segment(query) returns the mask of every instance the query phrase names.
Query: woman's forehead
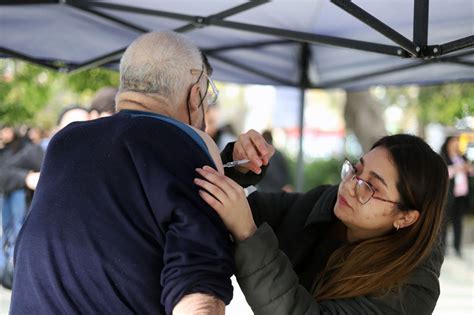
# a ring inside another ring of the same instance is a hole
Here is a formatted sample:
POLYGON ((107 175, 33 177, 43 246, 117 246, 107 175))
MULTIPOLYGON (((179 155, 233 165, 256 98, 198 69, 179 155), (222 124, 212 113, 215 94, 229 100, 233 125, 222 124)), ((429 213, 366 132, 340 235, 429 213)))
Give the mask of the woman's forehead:
POLYGON ((386 148, 380 147, 376 147, 367 153, 361 158, 361 162, 364 167, 364 172, 374 173, 383 178, 385 181, 388 187, 392 186, 394 187, 398 179, 398 172, 396 167, 389 152, 386 148))

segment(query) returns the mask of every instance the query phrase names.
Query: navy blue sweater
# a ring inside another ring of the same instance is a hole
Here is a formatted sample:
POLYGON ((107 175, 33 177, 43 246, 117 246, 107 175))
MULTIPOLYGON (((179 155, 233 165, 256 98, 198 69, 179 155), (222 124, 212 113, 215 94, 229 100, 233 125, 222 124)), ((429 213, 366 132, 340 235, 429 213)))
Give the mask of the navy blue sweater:
POLYGON ((192 129, 182 123, 149 113, 133 111, 122 111, 114 116, 89 122, 73 123, 57 134, 49 144, 38 185, 29 215, 19 237, 15 253, 15 271, 11 309, 12 314, 74 314, 78 313, 97 314, 169 314, 183 295, 195 292, 210 293, 228 304, 233 296, 230 276, 234 273, 233 249, 228 232, 216 213, 201 199, 193 180, 196 175, 195 168, 213 164, 203 142, 192 129))

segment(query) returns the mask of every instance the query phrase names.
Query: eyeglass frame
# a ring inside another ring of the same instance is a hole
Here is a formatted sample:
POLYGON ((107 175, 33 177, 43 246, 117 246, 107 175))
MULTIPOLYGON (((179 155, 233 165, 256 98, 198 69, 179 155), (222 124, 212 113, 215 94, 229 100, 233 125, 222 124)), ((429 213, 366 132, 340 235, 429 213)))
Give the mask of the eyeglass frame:
POLYGON ((356 181, 357 179, 355 193, 356 191, 357 200, 363 205, 367 204, 372 198, 378 200, 390 203, 397 205, 400 209, 405 208, 399 203, 401 202, 396 202, 382 198, 374 196, 375 192, 375 191, 371 184, 368 182, 362 179, 356 175, 356 169, 353 163, 346 159, 342 165, 341 172, 341 179, 344 183, 349 176, 347 176, 351 173, 353 174, 350 180, 353 181, 355 177, 356 181), (370 190, 372 192, 370 196, 367 200, 366 202, 362 202, 359 197, 358 190, 359 192, 359 186, 363 184, 365 184, 370 190), (350 166, 350 172, 348 172, 344 177, 343 174, 344 167, 346 165, 350 166))
POLYGON ((190 71, 192 75, 195 75, 199 73, 199 76, 197 81, 192 85, 198 84, 200 80, 203 76, 206 78, 207 82, 206 89, 206 93, 204 94, 203 99, 208 95, 208 90, 210 85, 211 86, 212 91, 215 96, 213 100, 208 98, 207 103, 209 105, 213 105, 217 103, 217 100, 219 95, 219 91, 215 85, 212 79, 206 74, 204 70, 204 65, 202 69, 191 69, 190 71))

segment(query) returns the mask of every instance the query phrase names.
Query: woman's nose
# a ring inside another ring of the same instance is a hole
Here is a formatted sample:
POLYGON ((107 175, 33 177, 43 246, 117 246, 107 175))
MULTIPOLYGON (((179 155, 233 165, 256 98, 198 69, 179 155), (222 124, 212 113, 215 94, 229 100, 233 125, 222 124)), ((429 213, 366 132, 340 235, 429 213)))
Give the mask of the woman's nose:
POLYGON ((354 175, 352 176, 346 180, 344 184, 346 189, 352 197, 355 197, 356 193, 356 188, 355 188, 357 183, 356 176, 357 175, 354 175))

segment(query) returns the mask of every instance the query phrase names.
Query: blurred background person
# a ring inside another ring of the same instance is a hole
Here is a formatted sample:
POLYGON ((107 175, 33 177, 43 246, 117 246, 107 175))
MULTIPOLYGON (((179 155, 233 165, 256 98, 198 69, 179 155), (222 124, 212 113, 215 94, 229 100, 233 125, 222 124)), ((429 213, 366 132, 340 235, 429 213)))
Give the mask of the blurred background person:
POLYGON ((230 123, 223 123, 220 116, 220 112, 217 104, 209 106, 206 115, 206 131, 216 143, 220 151, 222 151, 228 143, 233 142, 237 140, 237 136, 232 127, 230 123))
MULTIPOLYGON (((276 192, 283 191, 290 192, 294 191, 294 190, 290 183, 291 181, 289 172, 288 168, 288 164, 286 159, 282 152, 275 148, 275 153, 270 162, 265 175, 256 187, 261 191, 268 192, 276 192)), ((273 145, 273 138, 271 130, 265 130, 262 134, 264 138, 269 144, 273 145)))
MULTIPOLYGON (((1 204, 2 210, 2 247, 3 251, 0 255, 0 279, 4 287, 11 289, 11 285, 13 280, 13 256, 14 248, 18 234, 24 222, 39 179, 41 166, 50 138, 44 138, 37 132, 30 129, 27 136, 23 137, 11 127, 4 127, 1 132, 1 141, 4 145, 0 152, 0 192, 3 196, 1 204)), ((75 121, 82 121, 89 120, 89 113, 86 109, 76 105, 72 105, 63 109, 58 118, 57 124, 52 133, 56 133, 69 124, 75 121)))
POLYGON ((44 156, 44 150, 38 145, 33 143, 26 137, 22 137, 17 130, 8 126, 1 129, 0 136, 3 147, 0 151, 0 195, 4 196, 0 199, 0 206, 2 213, 2 249, 0 255, 0 280, 3 286, 7 288, 11 288, 13 273, 13 252, 17 237, 26 216, 28 207, 29 207, 39 174, 40 167, 44 156))
POLYGON ((89 112, 88 110, 76 104, 73 104, 66 107, 59 113, 56 125, 52 130, 48 138, 43 138, 40 144, 45 152, 48 144, 53 135, 55 134, 68 125, 73 122, 80 121, 86 121, 90 119, 89 112))
POLYGON ((115 98, 119 89, 112 87, 106 87, 97 91, 91 103, 89 110, 90 120, 109 116, 115 113, 115 98))
POLYGON ((445 225, 443 231, 443 238, 445 245, 445 253, 447 249, 446 238, 448 224, 452 223, 454 238, 454 247, 456 256, 462 257, 462 243, 463 221, 463 216, 469 208, 469 185, 468 176, 473 173, 473 166, 469 163, 464 155, 460 152, 458 137, 456 136, 448 136, 441 148, 441 155, 447 164, 449 173, 450 182, 448 194, 448 200, 446 210, 445 225))
MULTIPOLYGON (((89 120, 89 111, 82 107, 74 104, 66 107, 61 111, 58 117, 56 126, 53 129, 48 137, 40 137, 35 135, 34 132, 31 136, 29 133, 29 137, 32 137, 32 142, 37 143, 44 153, 41 159, 41 163, 43 157, 46 152, 48 144, 53 135, 68 125, 73 122, 84 121, 89 120)), ((35 172, 31 172, 28 174, 27 185, 31 190, 35 190, 40 175, 39 170, 35 172)))
POLYGON ((42 140, 48 137, 48 136, 45 130, 42 129, 37 127, 30 127, 27 132, 27 136, 30 141, 35 144, 41 144, 42 140))
POLYGON ((89 120, 89 111, 81 106, 73 104, 66 107, 62 110, 58 117, 57 124, 56 128, 55 128, 53 134, 59 131, 68 125, 73 122, 81 121, 85 121, 89 120))

